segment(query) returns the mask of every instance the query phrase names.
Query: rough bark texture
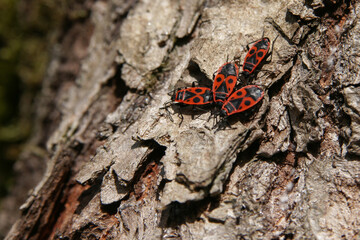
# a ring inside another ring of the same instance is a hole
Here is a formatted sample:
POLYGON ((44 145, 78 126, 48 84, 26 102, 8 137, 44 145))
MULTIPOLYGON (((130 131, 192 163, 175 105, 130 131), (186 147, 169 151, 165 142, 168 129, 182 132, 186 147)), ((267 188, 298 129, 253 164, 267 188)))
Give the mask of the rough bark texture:
MULTIPOLYGON (((38 106, 38 130, 31 143, 42 151, 31 149, 25 151, 19 163, 25 163, 30 157, 39 159, 38 163, 47 165, 42 178, 21 207, 21 214, 5 239, 277 239, 356 239, 360 237, 360 64, 360 25, 356 16, 360 11, 360 3, 347 1, 296 0, 290 1, 142 0, 136 1, 114 0, 87 3, 91 14, 88 21, 73 24, 55 48, 38 106), (183 123, 178 105, 165 110, 161 107, 170 100, 168 93, 180 86, 190 86, 193 81, 202 86, 211 85, 212 74, 228 59, 245 58, 247 44, 260 38, 263 34, 274 41, 272 60, 253 78, 244 80, 243 84, 257 84, 265 90, 265 98, 256 110, 246 114, 239 114, 228 119, 232 129, 214 131, 210 112, 182 107, 183 123)), ((19 178, 18 189, 24 189, 39 178, 25 183, 19 178)), ((2 219, 9 218, 13 206, 0 214, 2 219)), ((21 201, 22 197, 15 194, 9 197, 21 201)))

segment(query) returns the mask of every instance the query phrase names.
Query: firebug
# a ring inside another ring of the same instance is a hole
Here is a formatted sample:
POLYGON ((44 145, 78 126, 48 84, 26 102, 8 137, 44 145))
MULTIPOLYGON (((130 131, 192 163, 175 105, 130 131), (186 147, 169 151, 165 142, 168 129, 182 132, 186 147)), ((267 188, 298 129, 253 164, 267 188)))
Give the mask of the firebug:
POLYGON ((190 105, 204 105, 213 103, 212 94, 212 92, 210 88, 204 87, 192 87, 188 88, 178 89, 172 97, 171 100, 180 103, 190 105))
POLYGON ((229 116, 236 113, 242 112, 254 106, 259 102, 261 101, 264 96, 264 92, 259 86, 255 85, 248 85, 238 90, 231 94, 229 98, 225 101, 221 109, 220 114, 220 115, 225 116, 229 116))
MULTIPOLYGON (((265 59, 271 54, 272 54, 272 50, 270 53, 269 51, 271 43, 270 44, 270 39, 266 37, 264 37, 259 40, 255 41, 251 48, 249 49, 244 61, 243 68, 243 75, 248 76, 254 73, 254 72, 265 59)), ((274 43, 276 40, 275 38, 274 43)))
POLYGON ((220 67, 214 75, 214 80, 212 88, 213 98, 214 102, 223 104, 230 95, 232 92, 236 84, 239 72, 239 68, 236 64, 231 62, 227 62, 220 67))

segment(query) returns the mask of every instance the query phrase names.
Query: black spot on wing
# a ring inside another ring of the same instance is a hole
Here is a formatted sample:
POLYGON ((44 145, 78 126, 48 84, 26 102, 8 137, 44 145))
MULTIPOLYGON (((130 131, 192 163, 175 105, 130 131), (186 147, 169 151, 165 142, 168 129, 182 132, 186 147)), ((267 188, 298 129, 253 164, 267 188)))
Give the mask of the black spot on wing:
POLYGON ((219 76, 214 80, 217 82, 221 82, 222 80, 223 79, 219 76))
POLYGON ((199 93, 203 92, 203 90, 199 88, 195 89, 196 94, 197 93, 199 93))
POLYGON ((194 103, 198 103, 202 101, 201 100, 199 97, 194 97, 193 100, 194 103))

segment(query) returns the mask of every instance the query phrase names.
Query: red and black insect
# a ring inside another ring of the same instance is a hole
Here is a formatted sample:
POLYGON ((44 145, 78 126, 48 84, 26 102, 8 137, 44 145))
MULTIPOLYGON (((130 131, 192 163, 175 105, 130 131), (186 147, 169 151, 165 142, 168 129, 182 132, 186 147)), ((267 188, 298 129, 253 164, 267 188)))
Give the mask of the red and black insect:
POLYGON ((204 105, 213 103, 212 92, 210 88, 204 87, 191 87, 189 88, 185 88, 177 90, 175 94, 172 96, 171 100, 180 103, 190 105, 204 105))
POLYGON ((223 104, 232 92, 236 84, 239 72, 239 68, 236 64, 231 62, 226 62, 228 63, 223 64, 214 75, 214 80, 212 88, 213 98, 214 102, 223 104))
POLYGON ((264 92, 259 86, 255 85, 248 85, 238 90, 231 94, 229 98, 224 103, 220 112, 220 115, 225 116, 229 116, 236 113, 242 112, 254 106, 259 102, 261 101, 264 96, 264 92))
MULTIPOLYGON (((269 53, 270 45, 271 45, 270 40, 270 39, 266 37, 256 41, 255 42, 249 50, 245 58, 243 66, 243 73, 246 77, 247 76, 251 75, 258 67, 271 53, 269 53)), ((275 42, 276 38, 274 41, 275 42)))

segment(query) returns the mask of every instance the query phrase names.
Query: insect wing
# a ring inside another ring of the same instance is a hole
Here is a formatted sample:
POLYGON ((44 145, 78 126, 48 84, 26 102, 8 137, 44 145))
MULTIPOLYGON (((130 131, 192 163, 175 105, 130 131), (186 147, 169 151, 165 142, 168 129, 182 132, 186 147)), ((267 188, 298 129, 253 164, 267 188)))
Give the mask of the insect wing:
POLYGON ((260 63, 264 60, 269 50, 270 46, 270 42, 269 38, 264 38, 255 42, 248 52, 245 58, 243 66, 243 71, 247 73, 248 74, 252 74, 260 63))
POLYGON ((259 87, 255 85, 250 85, 242 88, 234 92, 228 99, 224 104, 222 107, 222 111, 226 112, 226 115, 231 115, 237 113, 242 112, 254 106, 259 102, 260 102, 264 95, 264 91, 259 87))
POLYGON ((226 98, 231 94, 236 84, 239 71, 238 66, 234 63, 228 62, 221 66, 217 72, 215 77, 214 80, 212 89, 213 93, 213 97, 215 102, 225 102, 226 98))

